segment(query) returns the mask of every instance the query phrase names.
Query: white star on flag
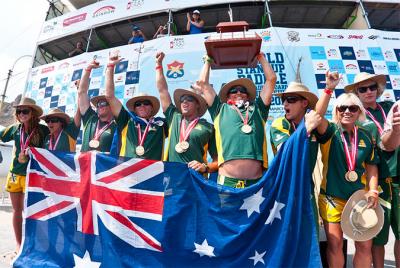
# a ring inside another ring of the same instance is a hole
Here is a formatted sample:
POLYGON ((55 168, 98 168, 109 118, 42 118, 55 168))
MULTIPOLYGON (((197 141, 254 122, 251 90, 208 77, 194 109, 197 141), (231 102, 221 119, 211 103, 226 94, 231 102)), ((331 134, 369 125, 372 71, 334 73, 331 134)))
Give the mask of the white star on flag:
POLYGON ((270 211, 270 213, 265 223, 266 224, 272 224, 275 218, 281 219, 281 217, 280 210, 285 207, 285 204, 278 202, 275 201, 273 208, 270 211))
POLYGON ((244 199, 244 203, 243 204, 240 208, 240 210, 247 210, 247 216, 250 217, 253 212, 261 213, 260 212, 260 207, 261 203, 266 199, 262 196, 262 192, 263 188, 261 188, 257 193, 249 197, 244 199))
POLYGON ((265 265, 265 263, 263 259, 263 258, 266 253, 266 251, 265 251, 260 254, 256 251, 255 252, 255 256, 248 258, 251 259, 254 261, 254 265, 253 263, 254 267, 258 262, 260 262, 265 265))
POLYGON ((101 264, 100 262, 92 262, 91 259, 90 255, 88 251, 87 250, 82 258, 74 254, 73 255, 75 265, 74 268, 99 268, 101 264))
POLYGON ((196 243, 194 243, 196 249, 192 252, 198 253, 200 256, 200 257, 204 256, 215 257, 214 252, 213 254, 214 249, 215 248, 209 245, 208 244, 207 240, 205 239, 201 245, 196 243))

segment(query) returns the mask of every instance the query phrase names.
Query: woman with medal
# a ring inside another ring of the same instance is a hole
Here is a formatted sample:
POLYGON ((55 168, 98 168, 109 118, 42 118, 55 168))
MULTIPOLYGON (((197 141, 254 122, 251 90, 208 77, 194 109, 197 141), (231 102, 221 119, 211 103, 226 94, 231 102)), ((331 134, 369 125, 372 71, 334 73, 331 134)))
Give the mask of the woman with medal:
POLYGON ((28 147, 43 147, 44 139, 48 132, 49 131, 46 126, 39 124, 40 119, 39 118, 43 112, 40 106, 36 105, 35 101, 29 98, 23 97, 18 105, 14 106, 16 110, 15 114, 17 123, 10 126, 1 131, 0 132, 0 140, 3 142, 7 142, 13 140, 15 144, 13 159, 7 179, 6 189, 10 194, 11 201, 13 209, 13 226, 18 251, 21 245, 22 233, 22 217, 25 186, 26 173, 29 159, 27 151, 28 147))
POLYGON ((199 81, 197 81, 195 87, 203 93, 208 105, 208 109, 214 122, 218 152, 219 175, 218 180, 219 184, 237 188, 242 188, 255 183, 262 177, 263 173, 268 167, 267 150, 265 126, 268 116, 270 104, 276 81, 276 75, 266 59, 264 54, 260 53, 257 58, 263 69, 266 79, 262 89, 256 99, 256 85, 249 79, 245 78, 237 79, 226 84, 221 89, 218 96, 209 83, 209 76, 212 59, 206 56, 204 60, 204 66, 199 81))
POLYGON ((176 89, 174 93, 174 99, 175 105, 172 104, 171 96, 168 91, 168 87, 163 72, 162 63, 165 56, 163 52, 156 53, 156 83, 160 96, 162 108, 165 115, 169 131, 169 138, 166 152, 164 156, 164 161, 169 161, 187 163, 189 167, 201 173, 206 174, 218 170, 217 161, 217 153, 215 143, 214 129, 212 124, 201 118, 207 110, 207 105, 203 97, 192 90, 180 89, 176 89), (207 163, 207 150, 212 158, 212 162, 207 163))
POLYGON ((120 156, 141 158, 155 160, 162 160, 165 138, 167 134, 167 129, 163 119, 154 117, 159 110, 160 104, 157 98, 143 93, 135 96, 127 101, 125 109, 121 102, 115 97, 114 76, 114 66, 121 62, 122 58, 118 54, 118 50, 110 54, 109 61, 106 71, 106 97, 119 129, 121 130, 121 143, 120 156))
POLYGON ((385 212, 384 225, 380 233, 373 239, 373 257, 374 267, 384 267, 385 246, 388 242, 390 225, 396 238, 394 249, 397 266, 400 266, 400 226, 400 208, 400 198, 395 194, 391 194, 400 192, 399 179, 400 172, 397 167, 398 165, 397 157, 399 153, 399 149, 395 150, 389 150, 381 148, 381 136, 383 132, 385 120, 393 104, 391 101, 387 101, 377 102, 377 99, 381 96, 385 89, 386 83, 386 79, 385 75, 378 75, 361 72, 355 76, 354 83, 346 86, 344 91, 355 93, 360 99, 363 105, 368 120, 363 123, 363 127, 367 128, 372 135, 377 145, 377 149, 380 160, 378 167, 379 175, 379 198, 385 212))
POLYGON ((92 69, 97 69, 100 65, 95 56, 93 60, 83 72, 82 77, 79 83, 78 94, 78 107, 82 117, 83 127, 83 134, 81 152, 95 150, 106 153, 110 152, 114 137, 114 133, 116 130, 116 126, 111 109, 104 95, 96 96, 89 100, 88 90, 89 86, 89 79, 92 69), (96 112, 91 108, 90 102, 96 108, 96 112))
MULTIPOLYGON (((368 193, 368 208, 375 208, 378 204, 378 172, 377 165, 379 161, 376 155, 376 149, 371 135, 368 130, 360 126, 365 119, 365 112, 361 102, 356 95, 349 93, 343 93, 336 100, 333 110, 333 121, 329 122, 324 117, 317 128, 316 135, 321 148, 323 167, 323 175, 318 203, 320 214, 323 220, 328 246, 326 250, 329 267, 343 267, 344 263, 343 249, 343 232, 340 224, 343 210, 347 201, 353 193, 366 187, 360 178, 365 172, 367 181, 368 193)), ((356 250, 353 260, 353 267, 370 267, 372 262, 372 239, 367 241, 355 241, 356 250)), ((326 108, 333 89, 325 89, 320 98, 319 104, 326 108)))
POLYGON ((41 117, 46 123, 50 132, 49 135, 46 136, 44 145, 45 149, 52 150, 67 152, 76 152, 76 141, 79 134, 80 126, 80 114, 78 110, 73 121, 66 113, 56 107, 56 109, 50 110, 48 114, 41 117))

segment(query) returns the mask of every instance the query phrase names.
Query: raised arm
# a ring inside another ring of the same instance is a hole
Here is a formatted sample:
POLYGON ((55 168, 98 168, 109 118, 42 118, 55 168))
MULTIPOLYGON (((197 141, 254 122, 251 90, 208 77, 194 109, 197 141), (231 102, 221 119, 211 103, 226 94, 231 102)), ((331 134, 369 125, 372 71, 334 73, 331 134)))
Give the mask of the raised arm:
POLYGON ((163 72, 163 68, 162 63, 165 56, 166 55, 162 52, 157 52, 156 57, 156 85, 160 95, 160 99, 163 111, 164 112, 165 112, 172 102, 171 97, 168 90, 168 86, 163 72))
POLYGON ((90 102, 88 94, 89 80, 91 70, 99 67, 99 62, 98 62, 94 59, 87 67, 83 72, 83 74, 80 80, 78 90, 78 107, 81 114, 82 115, 84 115, 89 108, 90 106, 90 102))
POLYGON ((266 78, 266 80, 260 93, 260 97, 261 97, 265 105, 270 105, 272 97, 273 92, 275 88, 277 77, 271 66, 267 60, 266 59, 264 53, 260 53, 257 57, 257 59, 260 63, 262 66, 264 74, 266 78))
POLYGON ((187 22, 186 29, 189 33, 190 31, 190 26, 191 20, 190 15, 191 14, 187 13, 187 22))
POLYGON ((332 72, 332 73, 328 70, 326 73, 326 87, 324 91, 322 93, 316 105, 316 111, 322 118, 322 122, 318 125, 317 130, 319 134, 323 134, 326 132, 328 125, 328 120, 324 117, 328 107, 331 96, 334 90, 339 82, 341 78, 341 76, 337 73, 339 72, 332 72))
POLYGON ((212 59, 208 56, 204 56, 204 64, 200 74, 199 78, 193 86, 194 89, 204 94, 203 95, 203 96, 206 101, 208 106, 210 107, 213 103, 216 96, 216 93, 214 89, 209 83, 209 78, 212 59))
POLYGON ((191 22, 192 24, 199 28, 203 28, 204 24, 205 24, 204 20, 201 19, 200 22, 192 21, 191 22))
POLYGON ((107 65, 105 79, 105 90, 106 88, 105 95, 108 103, 109 103, 112 113, 114 117, 118 117, 120 113, 122 106, 121 102, 115 97, 114 75, 114 69, 115 65, 119 63, 122 59, 119 55, 119 51, 115 51, 110 53, 109 57, 109 61, 107 65))
MULTIPOLYGON (((80 128, 81 124, 81 114, 79 110, 79 108, 77 108, 73 119, 74 121, 75 126, 78 128, 80 128)), ((76 88, 79 89, 80 81, 81 80, 76 80, 75 83, 76 88)), ((79 106, 78 100, 77 102, 77 106, 79 106)))

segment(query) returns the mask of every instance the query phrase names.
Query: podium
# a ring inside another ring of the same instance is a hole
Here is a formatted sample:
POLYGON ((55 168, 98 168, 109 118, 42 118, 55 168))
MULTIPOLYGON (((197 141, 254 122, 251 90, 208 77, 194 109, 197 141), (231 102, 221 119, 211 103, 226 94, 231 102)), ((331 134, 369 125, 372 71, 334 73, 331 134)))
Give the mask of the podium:
POLYGON ((257 56, 260 52, 262 39, 256 32, 248 32, 249 24, 244 21, 238 21, 236 22, 224 22, 220 23, 216 26, 217 32, 208 37, 205 43, 207 53, 214 61, 211 65, 211 69, 225 69, 249 67, 252 68, 256 67, 257 63, 257 56))

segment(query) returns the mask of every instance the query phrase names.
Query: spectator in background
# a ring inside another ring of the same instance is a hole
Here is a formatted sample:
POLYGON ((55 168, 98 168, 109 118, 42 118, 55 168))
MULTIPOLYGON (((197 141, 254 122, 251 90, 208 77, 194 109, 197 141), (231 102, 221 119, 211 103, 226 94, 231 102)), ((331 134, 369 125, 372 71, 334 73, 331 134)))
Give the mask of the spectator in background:
MULTIPOLYGON (((166 36, 168 35, 168 24, 164 24, 166 25, 160 25, 158 29, 154 35, 153 34, 153 39, 154 39, 166 36)), ((175 35, 175 33, 172 27, 171 27, 170 31, 170 35, 175 35)))
POLYGON ((200 12, 199 10, 195 10, 192 12, 192 16, 190 16, 190 13, 187 13, 187 26, 186 28, 190 35, 191 34, 197 34, 202 33, 204 26, 205 21, 200 18, 200 12))
POLYGON ((146 36, 143 33, 138 26, 133 26, 132 29, 132 37, 129 39, 128 44, 141 43, 147 40, 146 36))
POLYGON ((80 41, 79 40, 76 44, 76 48, 70 52, 68 53, 69 57, 71 57, 79 55, 85 52, 83 49, 83 43, 80 41))

